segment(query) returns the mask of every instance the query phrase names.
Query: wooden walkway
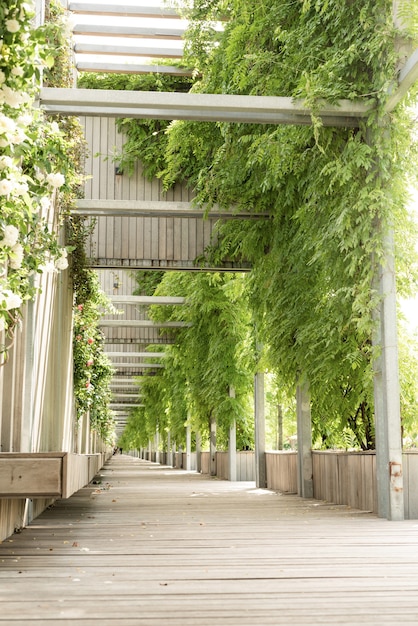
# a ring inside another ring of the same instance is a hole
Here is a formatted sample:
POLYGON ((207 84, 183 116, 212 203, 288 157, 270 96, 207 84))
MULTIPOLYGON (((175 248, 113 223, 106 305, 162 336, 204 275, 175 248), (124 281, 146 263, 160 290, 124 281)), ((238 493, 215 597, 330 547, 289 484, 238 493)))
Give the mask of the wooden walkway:
POLYGON ((256 489, 253 483, 231 483, 167 468, 122 455, 114 457, 100 473, 100 482, 83 489, 69 499, 60 501, 25 529, 0 545, 0 625, 154 626, 305 625, 319 624, 346 625, 418 624, 418 521, 393 523, 347 508, 256 489))

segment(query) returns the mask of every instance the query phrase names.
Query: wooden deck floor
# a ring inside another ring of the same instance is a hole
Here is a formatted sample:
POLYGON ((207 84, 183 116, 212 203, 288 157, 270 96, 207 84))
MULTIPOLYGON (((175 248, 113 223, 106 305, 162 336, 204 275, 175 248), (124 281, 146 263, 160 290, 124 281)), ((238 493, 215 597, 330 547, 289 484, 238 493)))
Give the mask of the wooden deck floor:
POLYGON ((59 502, 25 529, 0 545, 0 624, 9 626, 46 625, 154 626, 305 625, 319 624, 344 625, 418 624, 418 521, 392 523, 358 511, 255 489, 253 483, 231 483, 158 466, 123 455, 114 457, 101 472, 101 483, 83 489, 68 500, 59 502))

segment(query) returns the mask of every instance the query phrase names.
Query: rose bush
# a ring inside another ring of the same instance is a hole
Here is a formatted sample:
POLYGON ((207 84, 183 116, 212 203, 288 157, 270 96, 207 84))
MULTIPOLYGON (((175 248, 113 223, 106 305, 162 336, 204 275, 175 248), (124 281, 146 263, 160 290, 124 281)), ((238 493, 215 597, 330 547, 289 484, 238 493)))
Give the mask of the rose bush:
POLYGON ((11 0, 0 4, 0 330, 5 330, 10 338, 13 334, 14 328, 20 317, 20 307, 29 299, 33 298, 39 289, 39 282, 35 277, 45 272, 55 272, 64 270, 68 267, 67 250, 60 246, 58 236, 60 223, 57 218, 61 196, 69 191, 73 185, 79 185, 79 176, 68 158, 69 140, 56 122, 49 120, 35 104, 42 71, 51 67, 53 60, 51 47, 48 41, 51 29, 58 28, 54 23, 34 29, 33 23, 35 8, 32 0, 11 0))

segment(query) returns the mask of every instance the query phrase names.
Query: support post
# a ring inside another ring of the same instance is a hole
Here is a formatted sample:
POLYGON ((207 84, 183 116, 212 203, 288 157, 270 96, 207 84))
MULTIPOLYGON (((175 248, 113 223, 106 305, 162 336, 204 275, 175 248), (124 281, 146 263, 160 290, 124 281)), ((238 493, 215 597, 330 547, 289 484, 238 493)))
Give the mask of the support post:
POLYGON ((167 454, 166 463, 167 465, 172 467, 173 465, 173 453, 171 445, 171 433, 172 432, 168 431, 167 436, 167 454))
POLYGON ((160 452, 159 448, 160 444, 160 436, 158 428, 157 428, 155 436, 155 461, 156 463, 160 463, 160 452))
POLYGON ((256 486, 259 488, 267 488, 267 483, 266 461, 265 448, 265 416, 264 393, 264 372, 258 372, 255 374, 254 385, 254 410, 255 432, 255 466, 256 486))
POLYGON ((189 422, 186 427, 186 465, 185 470, 190 472, 191 468, 191 428, 189 422))
POLYGON ((217 469, 216 456, 216 426, 217 426, 215 418, 211 414, 210 423, 210 476, 216 476, 217 469))
MULTIPOLYGON (((236 420, 234 419, 229 429, 229 439, 228 470, 228 475, 229 481, 235 482, 237 479, 237 457, 236 430, 236 420)), ((229 389, 229 398, 235 398, 235 389, 231 386, 229 389)))
POLYGON ((196 471, 197 473, 201 473, 202 467, 201 446, 201 433, 197 431, 196 436, 196 471))
POLYGON ((300 381, 297 386, 296 393, 297 427, 298 468, 298 495, 304 498, 313 498, 313 477, 312 454, 312 438, 311 415, 309 386, 306 381, 300 381))
POLYGON ((381 298, 380 305, 376 313, 377 323, 375 342, 379 353, 375 362, 374 385, 375 415, 376 447, 376 463, 378 515, 393 521, 402 521, 404 517, 404 504, 400 407, 396 307, 396 286, 394 264, 394 249, 393 230, 383 234, 385 247, 385 256, 379 268, 379 293, 381 298))

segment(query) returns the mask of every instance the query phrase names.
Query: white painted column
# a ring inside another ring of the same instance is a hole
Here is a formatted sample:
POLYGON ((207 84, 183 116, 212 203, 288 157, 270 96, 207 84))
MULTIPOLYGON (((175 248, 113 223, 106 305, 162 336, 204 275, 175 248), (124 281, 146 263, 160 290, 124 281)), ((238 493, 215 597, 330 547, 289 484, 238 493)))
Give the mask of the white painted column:
POLYGON ((167 453, 166 464, 169 466, 173 466, 173 453, 171 445, 171 433, 172 432, 168 431, 167 436, 167 453))
POLYGON ((196 436, 196 471, 197 473, 201 473, 202 466, 201 447, 201 433, 197 431, 196 436))
POLYGON ((259 488, 267 488, 266 458, 265 451, 265 409, 264 386, 264 373, 260 372, 255 373, 254 386, 254 410, 255 432, 255 466, 256 486, 259 488))
POLYGON ((394 252, 393 231, 384 235, 385 257, 379 269, 379 289, 381 301, 378 311, 376 312, 377 328, 375 343, 380 350, 380 354, 375 363, 374 388, 375 414, 377 494, 378 500, 378 515, 393 521, 402 521, 404 517, 404 504, 400 407, 400 397, 398 359, 397 326, 396 303, 396 285, 394 265, 394 252))
POLYGON ((158 428, 155 435, 155 454, 156 456, 155 461, 156 463, 160 463, 160 452, 159 448, 160 446, 160 436, 158 428))
POLYGON ((210 476, 216 476, 217 471, 216 454, 217 450, 216 449, 216 434, 217 426, 216 421, 211 415, 210 424, 210 476))
POLYGON ((304 498, 313 498, 313 479, 312 456, 312 438, 311 415, 309 386, 307 382, 300 381, 296 389, 297 432, 298 464, 298 495, 304 498))
MULTIPOLYGON (((235 418, 233 422, 230 426, 229 431, 229 443, 228 466, 228 476, 229 480, 235 482, 237 479, 237 457, 236 430, 236 421, 235 418)), ((231 398, 235 398, 235 390, 232 386, 229 389, 229 395, 231 398)))
POLYGON ((186 467, 184 468, 187 472, 191 470, 191 428, 189 424, 187 424, 186 429, 186 467))

